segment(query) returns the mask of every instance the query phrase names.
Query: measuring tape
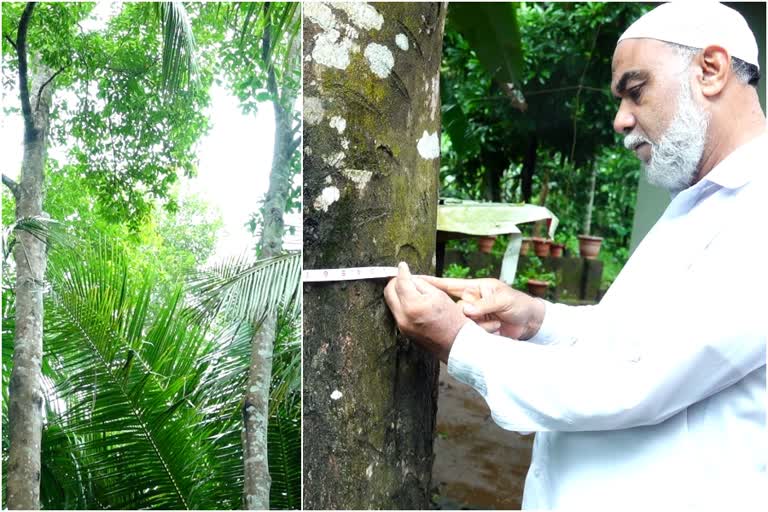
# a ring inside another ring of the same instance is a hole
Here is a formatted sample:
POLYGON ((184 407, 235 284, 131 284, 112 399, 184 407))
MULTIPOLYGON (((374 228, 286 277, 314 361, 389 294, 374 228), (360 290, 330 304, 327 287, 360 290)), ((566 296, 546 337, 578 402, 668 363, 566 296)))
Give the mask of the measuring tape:
POLYGON ((324 269, 302 270, 302 278, 304 282, 324 282, 353 280, 386 278, 395 277, 398 273, 397 267, 351 267, 353 268, 335 269, 324 269))

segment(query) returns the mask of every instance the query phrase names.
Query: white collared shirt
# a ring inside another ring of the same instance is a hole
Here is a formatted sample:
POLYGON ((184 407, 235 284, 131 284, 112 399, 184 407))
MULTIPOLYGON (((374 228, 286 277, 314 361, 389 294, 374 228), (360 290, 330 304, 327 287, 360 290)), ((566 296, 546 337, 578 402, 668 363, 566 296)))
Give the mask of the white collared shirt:
POLYGON ((523 432, 536 431, 532 462, 525 484, 523 507, 540 509, 713 508, 760 508, 768 499, 766 413, 766 344, 768 336, 768 134, 764 134, 735 150, 698 183, 677 195, 637 249, 599 305, 576 307, 547 303, 544 322, 537 335, 526 343, 489 334, 470 322, 459 332, 450 354, 448 370, 456 378, 474 387, 486 399, 495 422, 505 429, 523 432))

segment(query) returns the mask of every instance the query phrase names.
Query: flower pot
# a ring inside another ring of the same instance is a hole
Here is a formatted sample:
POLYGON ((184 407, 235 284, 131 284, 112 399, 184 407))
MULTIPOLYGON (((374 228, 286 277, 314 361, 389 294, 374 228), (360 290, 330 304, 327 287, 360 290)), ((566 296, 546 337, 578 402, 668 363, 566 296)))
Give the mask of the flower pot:
POLYGON ((579 243, 580 256, 587 259, 596 259, 599 253, 601 244, 603 239, 602 237, 598 237, 585 235, 578 235, 579 243))
POLYGON ((486 254, 490 253, 493 246, 495 242, 496 236, 483 236, 478 238, 478 245, 480 252, 486 253, 486 254))
POLYGON ((549 281, 544 281, 533 279, 529 279, 526 285, 529 293, 533 296, 541 298, 545 298, 549 285, 549 281))
POLYGON ((553 242, 550 246, 550 256, 555 258, 559 258, 562 257, 564 248, 564 244, 554 243, 553 242))
POLYGON ((536 256, 541 257, 546 257, 550 255, 550 245, 551 241, 547 239, 536 237, 532 239, 536 256))
POLYGON ((530 238, 523 238, 521 244, 520 253, 518 253, 522 256, 527 256, 530 250, 530 249, 532 242, 530 238))

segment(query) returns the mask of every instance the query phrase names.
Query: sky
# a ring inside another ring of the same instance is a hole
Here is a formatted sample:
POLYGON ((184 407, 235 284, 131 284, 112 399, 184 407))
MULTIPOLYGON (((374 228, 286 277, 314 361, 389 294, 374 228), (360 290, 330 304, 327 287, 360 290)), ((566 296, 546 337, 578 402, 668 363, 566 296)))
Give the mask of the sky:
MULTIPOLYGON (((265 102, 256 115, 241 113, 237 99, 222 86, 214 84, 211 89, 211 102, 207 112, 212 128, 198 143, 198 168, 196 177, 183 180, 179 191, 182 199, 194 194, 200 197, 221 214, 223 225, 211 261, 252 252, 256 240, 245 225, 268 190, 274 139, 274 120, 271 104, 265 102)), ((20 114, 1 113, 0 121, 0 171, 14 178, 18 177, 22 156, 22 143, 23 123, 20 114)), ((82 24, 86 30, 98 29, 115 10, 115 2, 98 2, 91 19, 82 24)), ((301 250, 301 214, 286 216, 286 224, 297 226, 296 235, 288 235, 284 240, 284 248, 301 250)), ((66 148, 51 147, 48 156, 66 162, 66 148)), ((6 91, 4 102, 17 103, 17 91, 6 91)))

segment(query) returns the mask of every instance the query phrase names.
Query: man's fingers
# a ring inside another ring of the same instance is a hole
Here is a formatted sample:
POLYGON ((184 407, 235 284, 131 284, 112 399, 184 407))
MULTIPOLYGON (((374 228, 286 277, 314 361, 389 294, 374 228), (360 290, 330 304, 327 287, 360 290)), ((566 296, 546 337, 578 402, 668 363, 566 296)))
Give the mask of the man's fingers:
POLYGON ((395 290, 398 296, 406 299, 415 297, 421 295, 415 285, 411 274, 406 263, 402 261, 398 266, 398 275, 395 279, 395 290))
POLYGON ((418 277, 422 279, 431 285, 445 292, 451 296, 459 299, 467 286, 476 286, 471 280, 454 278, 442 278, 425 275, 419 275, 418 277))
POLYGON ((487 320, 485 321, 475 321, 478 326, 479 326, 488 332, 492 333, 496 333, 500 330, 501 326, 501 322, 497 320, 487 320))

